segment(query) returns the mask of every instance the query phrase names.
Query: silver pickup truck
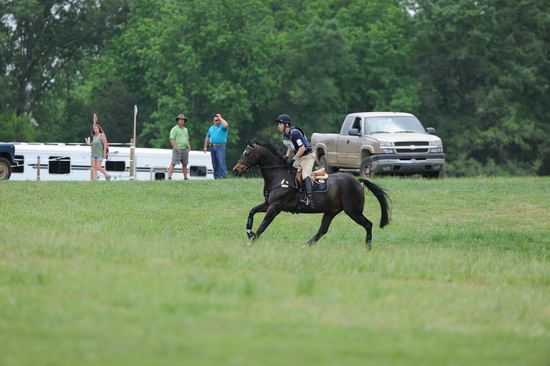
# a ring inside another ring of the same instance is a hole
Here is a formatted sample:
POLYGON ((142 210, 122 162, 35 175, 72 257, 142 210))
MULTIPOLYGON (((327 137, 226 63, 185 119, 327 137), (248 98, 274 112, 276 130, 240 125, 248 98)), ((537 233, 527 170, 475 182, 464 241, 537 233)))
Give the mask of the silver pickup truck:
POLYGON ((12 171, 12 166, 15 165, 15 159, 14 154, 15 148, 13 144, 0 143, 0 180, 7 180, 10 178, 12 171))
POLYGON ((326 169, 329 174, 341 168, 358 170, 362 176, 371 176, 377 174, 399 175, 420 174, 426 177, 443 177, 445 170, 445 158, 441 139, 435 135, 435 129, 430 127, 425 129, 419 120, 414 115, 407 113, 385 112, 364 112, 348 114, 343 122, 340 134, 333 134, 313 133, 311 140, 318 164, 326 169))

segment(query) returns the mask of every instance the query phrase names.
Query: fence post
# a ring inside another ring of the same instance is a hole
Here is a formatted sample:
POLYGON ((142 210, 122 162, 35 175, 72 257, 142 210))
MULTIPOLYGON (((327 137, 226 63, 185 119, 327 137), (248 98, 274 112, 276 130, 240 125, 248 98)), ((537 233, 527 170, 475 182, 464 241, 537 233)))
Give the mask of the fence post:
POLYGON ((136 169, 135 154, 135 139, 132 138, 130 141, 130 180, 135 180, 136 178, 135 174, 136 174, 135 167, 136 169))
POLYGON ((37 176, 37 181, 40 181, 40 171, 41 169, 40 156, 37 156, 36 164, 37 176))

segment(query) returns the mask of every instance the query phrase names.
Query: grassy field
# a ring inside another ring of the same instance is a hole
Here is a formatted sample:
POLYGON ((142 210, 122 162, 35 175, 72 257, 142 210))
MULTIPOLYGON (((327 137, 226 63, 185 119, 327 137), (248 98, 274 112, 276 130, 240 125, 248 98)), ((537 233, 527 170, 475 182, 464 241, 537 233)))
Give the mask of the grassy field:
MULTIPOLYGON (((138 364, 232 365, 550 365, 550 178, 489 178, 432 180, 386 178, 373 180, 388 190, 393 201, 392 222, 386 229, 374 228, 372 252, 365 251, 364 230, 342 213, 334 221, 328 233, 312 248, 301 247, 317 230, 322 216, 281 214, 254 245, 246 246, 245 226, 248 209, 261 202, 262 181, 258 179, 234 179, 204 182, 0 182, 0 365, 133 365, 138 364)), ((368 195, 365 215, 378 224, 380 212, 375 197, 368 195)), ((256 215, 255 229, 264 215, 256 215)))

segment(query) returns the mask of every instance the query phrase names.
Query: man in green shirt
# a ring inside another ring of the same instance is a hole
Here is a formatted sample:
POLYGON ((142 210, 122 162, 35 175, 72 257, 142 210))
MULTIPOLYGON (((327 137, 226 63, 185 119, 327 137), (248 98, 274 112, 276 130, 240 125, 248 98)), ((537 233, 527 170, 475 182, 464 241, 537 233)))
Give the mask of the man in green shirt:
POLYGON ((175 165, 182 163, 182 169, 185 181, 188 179, 188 170, 187 166, 188 162, 188 155, 190 148, 190 143, 188 131, 184 126, 188 119, 183 114, 179 114, 175 119, 177 123, 171 130, 169 140, 173 148, 171 164, 168 169, 168 179, 172 179, 172 176, 175 165))

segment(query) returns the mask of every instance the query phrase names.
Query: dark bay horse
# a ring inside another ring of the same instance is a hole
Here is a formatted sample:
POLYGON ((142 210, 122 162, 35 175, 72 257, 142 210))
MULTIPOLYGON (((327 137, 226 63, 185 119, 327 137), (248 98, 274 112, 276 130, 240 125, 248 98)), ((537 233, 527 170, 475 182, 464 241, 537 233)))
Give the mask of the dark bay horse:
POLYGON ((372 223, 363 215, 364 201, 364 190, 361 182, 373 193, 378 200, 381 208, 380 228, 389 224, 389 209, 387 193, 380 187, 365 179, 356 179, 348 174, 338 173, 329 175, 325 182, 328 189, 322 192, 314 190, 313 194, 314 208, 301 204, 300 199, 303 194, 297 187, 291 187, 296 173, 290 168, 287 162, 273 146, 255 141, 249 142, 241 157, 233 169, 234 175, 240 175, 248 169, 258 166, 264 179, 264 191, 265 201, 250 210, 246 226, 248 238, 252 241, 259 237, 281 211, 297 213, 323 213, 321 225, 317 233, 306 242, 307 246, 314 244, 327 232, 331 222, 336 215, 343 211, 354 221, 366 229, 366 247, 371 250, 372 230, 372 223), (252 231, 254 215, 259 212, 267 212, 256 232, 252 231))

